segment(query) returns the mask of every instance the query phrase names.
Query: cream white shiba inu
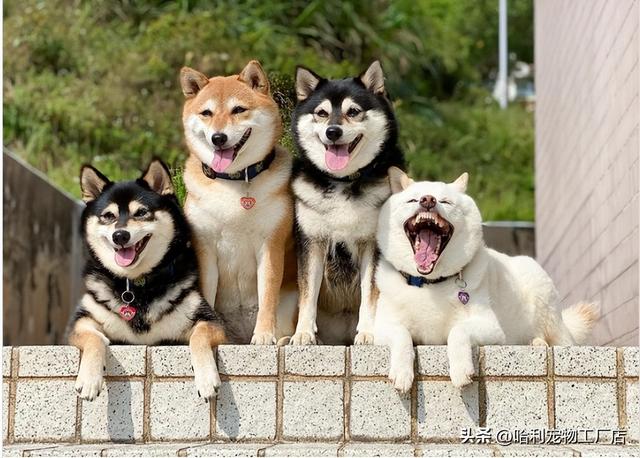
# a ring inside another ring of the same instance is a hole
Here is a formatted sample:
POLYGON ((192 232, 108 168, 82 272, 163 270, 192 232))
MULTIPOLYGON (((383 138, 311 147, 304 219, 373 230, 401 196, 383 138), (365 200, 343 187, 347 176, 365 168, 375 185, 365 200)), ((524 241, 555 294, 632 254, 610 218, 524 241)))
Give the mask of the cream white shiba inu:
POLYGON ((295 282, 296 263, 293 248, 293 202, 289 185, 292 159, 289 153, 277 144, 282 128, 278 108, 271 96, 267 76, 257 61, 250 61, 239 75, 209 78, 194 69, 183 68, 181 72, 182 89, 185 97, 183 120, 186 142, 191 153, 186 165, 184 179, 188 195, 185 205, 185 213, 193 228, 195 247, 200 263, 203 295, 225 317, 233 334, 239 337, 238 343, 271 344, 280 336, 293 334, 297 296, 295 282), (287 317, 277 321, 278 309, 287 317))
POLYGON ((414 354, 413 345, 447 344, 451 381, 458 388, 470 383, 473 372, 472 347, 478 345, 502 344, 569 345, 585 341, 597 317, 597 308, 592 304, 581 303, 559 312, 558 295, 551 279, 534 259, 523 256, 511 257, 487 248, 483 243, 481 215, 473 199, 466 194, 468 175, 464 174, 453 183, 431 182, 414 182, 398 169, 392 167, 388 170, 393 194, 384 205, 380 213, 377 236, 379 252, 375 278, 380 293, 375 321, 375 343, 390 346, 391 356, 389 377, 400 391, 409 391, 414 378, 413 366, 414 354))

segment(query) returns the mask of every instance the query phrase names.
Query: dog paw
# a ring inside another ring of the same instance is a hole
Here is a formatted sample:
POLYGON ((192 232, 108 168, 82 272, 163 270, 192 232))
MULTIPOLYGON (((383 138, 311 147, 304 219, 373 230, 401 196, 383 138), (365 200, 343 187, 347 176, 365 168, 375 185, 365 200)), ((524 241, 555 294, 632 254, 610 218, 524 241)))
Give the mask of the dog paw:
POLYGON ((413 383, 414 376, 413 367, 396 367, 391 368, 389 374, 389 378, 393 383, 395 388, 402 393, 406 393, 410 391, 413 383))
POLYGON ((290 345, 311 345, 316 344, 316 340, 315 335, 307 332, 296 332, 291 338, 290 345))
POLYGON ((374 337, 372 333, 362 331, 357 333, 354 340, 354 345, 373 345, 374 341, 374 337))
POLYGON ((458 388, 461 388, 471 383, 475 371, 472 363, 468 364, 460 364, 462 363, 452 364, 450 362, 450 378, 453 385, 458 388))
POLYGON ((103 387, 103 374, 99 371, 81 371, 78 375, 75 385, 75 389, 79 397, 88 401, 92 401, 98 397, 103 387))
POLYGON ((209 367, 197 369, 194 372, 194 378, 199 397, 202 397, 207 402, 216 397, 219 388, 221 384, 221 381, 217 369, 213 365, 209 367))
POLYGON ((269 332, 258 332, 254 333, 250 343, 253 345, 271 345, 276 344, 276 339, 273 333, 269 332))

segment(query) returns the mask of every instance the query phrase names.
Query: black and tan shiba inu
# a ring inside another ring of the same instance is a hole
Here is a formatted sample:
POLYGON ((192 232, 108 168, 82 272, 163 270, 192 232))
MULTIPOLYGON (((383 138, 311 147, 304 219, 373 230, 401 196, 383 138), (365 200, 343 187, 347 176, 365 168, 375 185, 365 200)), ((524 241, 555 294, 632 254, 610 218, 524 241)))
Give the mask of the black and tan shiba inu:
POLYGON ((305 68, 298 67, 296 78, 297 105, 292 120, 293 135, 300 155, 294 167, 293 189, 296 200, 295 212, 298 261, 299 313, 296 331, 291 341, 292 345, 316 343, 316 331, 321 341, 328 344, 372 343, 376 295, 373 280, 375 237, 379 209, 390 194, 387 170, 391 165, 403 165, 403 156, 398 145, 396 121, 385 88, 382 68, 377 60, 361 76, 339 80, 328 80, 305 68))
POLYGON ((196 386, 200 396, 207 400, 215 396, 220 383, 212 348, 226 341, 223 323, 200 293, 197 259, 191 244, 191 232, 174 193, 169 172, 162 162, 154 160, 138 180, 115 184, 93 167, 85 165, 81 171, 81 186, 83 199, 86 203, 81 220, 81 229, 88 251, 88 259, 84 273, 86 291, 70 323, 69 341, 83 352, 75 389, 81 398, 91 400, 98 396, 103 384, 103 369, 107 345, 114 343, 153 345, 164 343, 189 343, 196 386))

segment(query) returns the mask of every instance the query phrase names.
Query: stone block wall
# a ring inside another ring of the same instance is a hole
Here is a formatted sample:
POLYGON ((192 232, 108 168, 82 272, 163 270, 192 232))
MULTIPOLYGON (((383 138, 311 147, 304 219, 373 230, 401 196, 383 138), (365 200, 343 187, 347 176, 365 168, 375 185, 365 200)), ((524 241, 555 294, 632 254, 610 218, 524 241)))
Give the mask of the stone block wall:
POLYGON ((78 350, 69 346, 5 347, 3 351, 3 438, 8 450, 74 445, 102 452, 125 447, 113 443, 134 443, 190 450, 194 447, 213 447, 232 442, 264 450, 293 443, 314 443, 313 447, 340 447, 343 454, 355 448, 389 444, 412 451, 430 444, 461 444, 461 429, 491 428, 494 433, 500 429, 532 431, 536 429, 561 430, 602 429, 600 444, 611 443, 613 431, 625 430, 627 443, 637 443, 640 438, 640 385, 638 381, 639 347, 530 347, 524 346, 482 347, 474 354, 477 370, 473 383, 460 392, 449 382, 446 346, 416 347, 416 380, 410 393, 400 395, 386 378, 389 362, 388 349, 374 346, 347 347, 333 346, 293 347, 258 346, 220 346, 216 354, 223 383, 215 402, 207 403, 196 394, 188 347, 111 346, 106 367, 106 388, 94 402, 81 401, 73 390, 80 357, 78 350))

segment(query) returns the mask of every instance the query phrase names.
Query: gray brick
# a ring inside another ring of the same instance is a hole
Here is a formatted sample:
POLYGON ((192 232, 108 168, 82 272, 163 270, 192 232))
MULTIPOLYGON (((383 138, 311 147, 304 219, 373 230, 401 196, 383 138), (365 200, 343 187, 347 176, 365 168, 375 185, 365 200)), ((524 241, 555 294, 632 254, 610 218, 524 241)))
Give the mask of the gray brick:
POLYGON ((500 455, 498 456, 521 456, 528 457, 549 456, 553 457, 562 456, 574 456, 573 452, 570 448, 556 445, 543 446, 529 445, 510 445, 508 446, 496 446, 500 455))
POLYGON ((190 447, 182 451, 188 456, 217 457, 253 457, 258 456, 258 452, 263 449, 270 447, 270 444, 209 444, 201 446, 190 447))
POLYGON ((371 444, 359 444, 354 443, 343 446, 340 455, 346 457, 392 457, 396 456, 401 457, 414 456, 414 446, 409 444, 387 444, 383 443, 371 444))
POLYGON ((433 457, 475 457, 473 456, 484 457, 493 456, 493 449, 488 446, 480 445, 470 445, 472 446, 453 444, 420 444, 417 448, 416 456, 433 457))
POLYGON ((6 440, 8 436, 8 414, 9 392, 9 383, 2 383, 2 413, 3 435, 3 440, 6 440))
POLYGON ((77 398, 73 381, 64 381, 54 380, 46 381, 24 380, 17 384, 15 417, 14 422, 14 436, 16 440, 35 441, 43 442, 48 440, 71 441, 75 435, 76 410, 77 398))
POLYGON ((300 443, 296 444, 279 444, 266 448, 264 456, 270 457, 336 457, 338 452, 339 445, 335 444, 317 443, 300 443))
POLYGON ((407 439, 410 433, 410 398, 408 394, 399 394, 388 381, 354 381, 351 388, 351 415, 350 419, 351 437, 355 440, 384 440, 407 439))
POLYGON ((618 446, 596 445, 572 445, 571 448, 579 452, 581 457, 640 457, 640 449, 637 445, 633 446, 618 446))
POLYGON ((77 375, 79 363, 79 349, 69 346, 26 346, 19 348, 19 368, 18 372, 19 376, 73 376, 77 375))
POLYGON ((636 381, 632 382, 627 382, 626 387, 626 408, 627 420, 628 438, 635 441, 640 441, 640 382, 636 381))
POLYGON ((191 358, 190 351, 188 346, 161 346, 157 347, 150 347, 151 369, 155 376, 193 376, 193 372, 191 368, 191 358))
POLYGON ((511 429, 532 429, 549 427, 548 422, 548 407, 546 382, 500 381, 486 381, 487 426, 496 429, 504 428, 511 429))
POLYGON ((358 345, 350 347, 351 371, 352 375, 361 376, 387 376, 389 372, 389 348, 385 346, 358 345))
POLYGON ((616 377, 616 349, 613 347, 587 347, 574 346, 570 347, 553 347, 555 375, 570 376, 591 376, 612 377, 616 377))
POLYGON ((106 376, 144 376, 146 373, 146 346, 135 346, 131 345, 127 346, 109 346, 106 359, 106 376))
POLYGON ((617 429, 618 425, 616 393, 616 382, 568 382, 563 381, 555 383, 555 402, 556 428, 563 429, 588 428, 617 429))
POLYGON ((8 346, 4 346, 2 352, 2 377, 9 377, 11 374, 11 363, 12 347, 8 346))
POLYGON ((488 346, 484 347, 485 363, 485 374, 499 376, 522 376, 526 375, 537 376, 542 376, 547 374, 547 348, 540 346, 488 346))
POLYGON ((153 444, 141 444, 135 445, 125 444, 121 445, 111 444, 107 444, 101 456, 145 457, 165 457, 170 456, 174 457, 178 456, 179 451, 185 449, 199 445, 200 444, 190 442, 188 443, 183 443, 163 444, 159 443, 153 444))
POLYGON ((81 437, 83 441, 121 441, 142 440, 143 406, 144 402, 143 387, 143 381, 108 381, 107 389, 93 402, 83 401, 82 406, 81 429, 81 437))
POLYGON ((235 375, 261 375, 266 376, 273 375, 277 375, 277 352, 279 347, 272 345, 223 345, 218 347, 218 366, 220 374, 235 375))
POLYGON ((204 400, 198 397, 196 388, 192 379, 187 381, 156 382, 151 385, 150 412, 150 434, 152 440, 161 440, 165 439, 174 440, 200 439, 208 438, 210 433, 210 404, 204 402, 204 400))
POLYGON ((218 395, 217 406, 216 435, 224 438, 241 439, 274 439, 276 429, 276 382, 258 382, 232 381, 223 383, 218 395))
POLYGON ((417 385, 417 426, 419 439, 452 438, 457 440, 460 436, 460 429, 466 427, 473 428, 479 426, 478 384, 475 382, 460 390, 447 381, 419 381, 417 385))
POLYGON ((315 376, 333 376, 344 375, 345 369, 345 355, 346 349, 342 346, 317 345, 315 346, 287 346, 283 347, 285 354, 285 374, 315 376))
POLYGON ((72 457, 101 456, 101 452, 104 447, 100 445, 64 445, 57 447, 50 447, 30 450, 25 452, 23 456, 49 456, 72 457))
MULTIPOLYGON (((417 357, 417 370, 419 375, 440 376, 449 376, 449 366, 448 362, 447 349, 446 345, 441 345, 437 346, 420 346, 416 347, 417 357)), ((473 348, 473 353, 474 375, 478 375, 478 353, 477 348, 473 348)))
POLYGON ((308 439, 339 440, 343 435, 343 381, 310 381, 306 382, 284 382, 283 422, 283 434, 285 438, 295 440, 308 439))
POLYGON ((640 375, 640 347, 624 347, 623 350, 624 374, 628 376, 632 376, 637 377, 640 375))

